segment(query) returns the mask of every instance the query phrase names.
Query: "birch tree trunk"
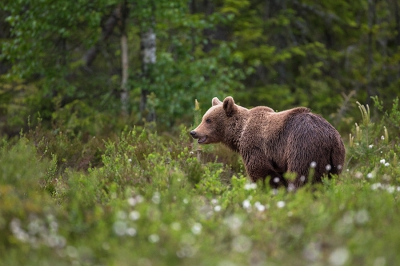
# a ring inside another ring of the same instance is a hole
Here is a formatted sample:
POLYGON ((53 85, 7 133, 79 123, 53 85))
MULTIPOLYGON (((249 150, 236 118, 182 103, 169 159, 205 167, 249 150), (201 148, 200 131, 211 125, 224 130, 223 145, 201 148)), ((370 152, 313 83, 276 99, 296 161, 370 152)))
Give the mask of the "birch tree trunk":
MULTIPOLYGON (((151 81, 152 77, 151 76, 151 66, 156 63, 156 35, 152 27, 150 27, 141 33, 141 53, 142 67, 143 77, 151 81)), ((147 96, 149 95, 149 88, 142 88, 141 95, 140 110, 142 114, 146 119, 148 121, 155 121, 155 111, 153 107, 148 108, 147 96)))
POLYGON ((120 41, 121 43, 121 65, 122 69, 121 78, 121 91, 120 95, 121 105, 121 112, 125 117, 128 113, 129 98, 128 85, 129 72, 128 55, 128 40, 126 31, 126 27, 125 23, 127 15, 127 9, 125 1, 120 7, 121 37, 120 41))

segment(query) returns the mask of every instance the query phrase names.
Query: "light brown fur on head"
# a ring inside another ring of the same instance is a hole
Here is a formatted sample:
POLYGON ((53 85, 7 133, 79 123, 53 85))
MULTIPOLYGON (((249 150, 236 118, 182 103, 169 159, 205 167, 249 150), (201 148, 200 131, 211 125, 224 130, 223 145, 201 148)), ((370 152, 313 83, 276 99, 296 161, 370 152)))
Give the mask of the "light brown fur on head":
POLYGON ((226 145, 237 152, 238 148, 237 145, 242 126, 245 123, 238 123, 238 120, 244 120, 247 116, 248 109, 236 105, 232 97, 227 96, 222 103, 216 96, 212 100, 212 107, 205 113, 199 126, 190 133, 196 139, 198 139, 198 143, 203 144, 217 143, 220 142, 226 145))

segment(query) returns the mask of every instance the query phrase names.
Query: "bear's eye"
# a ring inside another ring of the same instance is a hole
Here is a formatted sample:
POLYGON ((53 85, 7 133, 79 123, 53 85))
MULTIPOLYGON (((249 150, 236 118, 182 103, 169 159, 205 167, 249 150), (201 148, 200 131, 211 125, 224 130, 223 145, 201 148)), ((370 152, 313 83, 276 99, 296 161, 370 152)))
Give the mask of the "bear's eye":
POLYGON ((211 122, 211 120, 210 119, 206 119, 206 123, 210 124, 211 122))

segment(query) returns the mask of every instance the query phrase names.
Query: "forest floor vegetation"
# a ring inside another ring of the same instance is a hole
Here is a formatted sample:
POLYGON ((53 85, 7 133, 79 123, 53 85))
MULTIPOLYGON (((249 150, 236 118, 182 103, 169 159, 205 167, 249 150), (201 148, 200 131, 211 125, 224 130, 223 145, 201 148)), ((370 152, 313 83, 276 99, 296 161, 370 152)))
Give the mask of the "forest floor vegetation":
MULTIPOLYGON (((345 137, 347 151, 346 165, 342 174, 315 186, 306 186, 293 193, 282 189, 274 190, 259 183, 249 183, 239 156, 218 145, 198 148, 190 137, 188 128, 182 126, 180 137, 156 133, 150 125, 124 130, 121 134, 104 139, 98 137, 72 138, 60 131, 50 131, 39 126, 13 139, 3 139, 0 147, 0 265, 69 265, 339 265, 400 265, 400 208, 400 166, 398 158, 400 147, 396 129, 400 122, 400 113, 395 99, 392 109, 373 123, 368 106, 359 105, 362 119, 354 127, 349 137, 345 137)), ((379 110, 379 101, 375 100, 379 110)))

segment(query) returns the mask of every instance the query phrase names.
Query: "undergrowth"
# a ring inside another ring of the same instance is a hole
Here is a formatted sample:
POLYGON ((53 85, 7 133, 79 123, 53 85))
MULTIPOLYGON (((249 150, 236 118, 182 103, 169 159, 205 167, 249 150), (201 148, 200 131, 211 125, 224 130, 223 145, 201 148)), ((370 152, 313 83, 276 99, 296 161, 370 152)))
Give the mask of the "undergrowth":
POLYGON ((400 148, 395 129, 399 122, 397 101, 380 121, 371 121, 369 107, 358 104, 363 118, 354 127, 348 139, 347 152, 347 164, 342 174, 319 185, 305 187, 292 194, 282 190, 275 191, 260 184, 248 183, 240 157, 219 145, 199 147, 190 139, 187 128, 182 127, 180 136, 159 134, 146 127, 123 131, 119 136, 105 139, 89 137, 82 141, 59 132, 49 132, 39 127, 21 135, 17 140, 2 140, 0 152, 0 265, 7 265, 80 265, 395 265, 399 264, 400 235, 399 224, 400 166, 398 160, 400 148))

